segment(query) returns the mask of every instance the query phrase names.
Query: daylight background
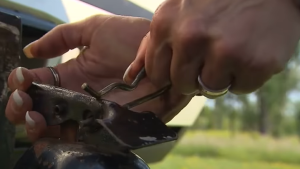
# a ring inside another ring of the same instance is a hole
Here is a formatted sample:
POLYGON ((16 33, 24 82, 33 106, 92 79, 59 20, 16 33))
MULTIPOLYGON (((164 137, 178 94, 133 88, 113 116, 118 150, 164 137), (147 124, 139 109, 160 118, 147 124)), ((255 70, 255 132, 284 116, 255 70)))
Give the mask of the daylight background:
MULTIPOLYGON (((193 126, 184 134, 183 138, 179 140, 176 146, 172 151, 162 162, 155 164, 150 164, 151 169, 300 169, 300 100, 298 96, 300 96, 300 57, 297 52, 284 71, 275 76, 260 89, 252 94, 249 95, 237 96, 229 94, 215 100, 208 100, 200 115, 193 126)), ((138 0, 129 0, 140 6, 153 12, 163 0, 151 0, 146 1, 138 0)), ((70 11, 67 12, 74 14, 69 19, 73 19, 79 17, 83 17, 84 12, 88 13, 90 11, 83 11, 79 5, 76 11, 76 15, 70 11)), ((23 127, 17 126, 16 133, 16 138, 26 138, 23 127)), ((16 150, 15 161, 22 152, 16 150)), ((2 152, 0 160, 8 155, 2 152)), ((47 5, 44 10, 52 10, 47 5)), ((39 0, 40 3, 48 0, 39 0)), ((18 1, 16 0, 5 0, 8 1, 18 1)), ((55 1, 51 0, 52 5, 55 1)), ((0 145, 2 148, 5 144, 0 145)), ((63 20, 65 18, 58 18, 63 20)))
POLYGON ((209 100, 200 115, 193 127, 192 126, 170 155, 162 163, 153 165, 153 169, 181 168, 179 169, 192 168, 217 169, 293 169, 300 168, 300 101, 298 96, 300 91, 299 59, 298 50, 290 62, 285 71, 275 76, 260 89, 251 95, 236 96, 230 94, 213 101, 209 100))

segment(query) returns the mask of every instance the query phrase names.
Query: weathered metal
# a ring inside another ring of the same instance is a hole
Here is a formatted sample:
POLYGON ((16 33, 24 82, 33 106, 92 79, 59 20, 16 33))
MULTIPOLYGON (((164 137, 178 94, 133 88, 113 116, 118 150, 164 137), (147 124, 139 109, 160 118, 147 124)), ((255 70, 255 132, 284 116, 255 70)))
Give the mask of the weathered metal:
POLYGON ((0 12, 0 93, 1 91, 0 98, 0 164, 1 168, 8 169, 12 167, 11 165, 14 146, 15 129, 13 125, 8 121, 5 115, 5 109, 9 94, 9 90, 7 84, 7 80, 10 73, 13 69, 17 68, 20 64, 20 58, 21 36, 21 23, 20 19, 15 16, 0 12))
POLYGON ((34 144, 31 148, 27 150, 19 160, 13 169, 150 169, 147 165, 143 160, 133 153, 124 151, 124 152, 106 148, 104 147, 98 147, 81 143, 69 143, 65 142, 55 139, 41 139, 34 144))
MULTIPOLYGON (((177 139, 177 134, 170 129, 151 112, 136 112, 129 110, 128 106, 122 106, 116 103, 106 100, 101 99, 100 94, 95 91, 87 85, 83 85, 88 90, 96 95, 96 97, 91 96, 54 86, 44 84, 40 84, 33 82, 30 88, 26 91, 32 99, 33 105, 32 110, 41 113, 44 117, 48 126, 60 125, 61 131, 66 130, 72 125, 76 131, 74 137, 74 141, 65 139, 60 140, 56 139, 43 139, 38 141, 29 149, 23 155, 16 164, 14 169, 81 169, 85 168, 102 169, 128 169, 147 169, 149 168, 145 162, 131 151, 137 149, 154 145, 175 140, 177 139)), ((160 91, 149 95, 146 100, 154 98, 155 93, 162 94, 160 91)), ((112 86, 106 93, 114 89, 114 85, 110 85, 112 86)))
POLYGON ((31 97, 33 102, 33 110, 41 113, 45 118, 47 125, 60 125, 71 120, 77 122, 79 126, 78 133, 78 140, 88 144, 103 146, 107 146, 120 147, 131 150, 175 140, 177 138, 177 134, 170 129, 151 112, 134 112, 116 103, 104 99, 99 100, 88 95, 49 85, 33 83, 27 92, 31 97))

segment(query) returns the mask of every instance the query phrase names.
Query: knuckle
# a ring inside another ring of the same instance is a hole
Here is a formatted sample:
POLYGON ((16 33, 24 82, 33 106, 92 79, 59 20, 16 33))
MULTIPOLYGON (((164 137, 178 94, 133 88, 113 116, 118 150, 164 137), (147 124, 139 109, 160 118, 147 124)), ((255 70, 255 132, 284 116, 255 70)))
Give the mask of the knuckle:
POLYGON ((78 30, 76 30, 80 33, 88 33, 92 34, 98 30, 101 30, 103 26, 109 24, 115 19, 120 17, 121 16, 109 15, 93 15, 81 21, 72 23, 74 25, 75 25, 78 30), (91 26, 86 26, 86 25, 90 25, 91 26))
POLYGON ((65 33, 67 32, 65 32, 67 27, 68 27, 69 24, 61 24, 57 26, 52 30, 55 31, 59 32, 63 34, 65 33))
POLYGON ((239 68, 245 69, 249 71, 256 72, 261 74, 261 76, 269 76, 269 75, 278 73, 284 70, 285 68, 285 64, 279 59, 284 57, 277 55, 279 54, 270 54, 266 56, 264 52, 257 53, 253 52, 254 53, 245 52, 243 49, 244 44, 231 41, 227 41, 223 39, 216 43, 215 43, 213 47, 213 51, 215 59, 219 60, 223 64, 230 64, 234 66, 231 68, 239 68))
POLYGON ((249 69, 251 69, 253 71, 260 72, 261 75, 269 76, 280 72, 285 69, 285 65, 280 61, 276 58, 283 58, 277 54, 272 54, 274 55, 267 55, 269 56, 263 55, 252 56, 255 58, 252 62, 252 64, 249 64, 249 69))
POLYGON ((182 28, 178 30, 177 34, 178 38, 182 45, 183 44, 189 44, 193 42, 194 40, 195 42, 195 32, 188 30, 184 28, 182 28))
POLYGON ((144 27, 148 29, 149 29, 149 27, 151 23, 151 21, 145 18, 139 18, 141 17, 137 18, 136 17, 136 21, 139 23, 139 27, 144 28, 144 27))
POLYGON ((253 74, 259 73, 259 74, 261 77, 266 76, 273 73, 270 72, 272 72, 270 68, 270 62, 264 62, 257 60, 258 61, 253 61, 252 64, 248 64, 248 66, 246 67, 249 72, 253 72, 253 74))
POLYGON ((280 54, 274 53, 258 52, 248 52, 244 50, 245 43, 237 42, 230 40, 221 39, 213 45, 213 53, 215 58, 225 64, 229 63, 235 67, 237 66, 237 67, 251 71, 256 72, 260 72, 267 75, 281 72, 285 69, 285 65, 283 61, 279 58, 284 58, 286 57, 282 57, 280 54))
POLYGON ((242 57, 238 57, 239 49, 240 49, 240 45, 237 43, 232 42, 224 40, 221 40, 215 44, 213 50, 215 51, 213 51, 216 56, 222 57, 226 57, 226 59, 231 59, 239 61, 241 58, 242 57))
POLYGON ((151 21, 145 18, 143 18, 137 17, 136 19, 135 17, 133 22, 138 24, 135 24, 138 28, 135 29, 140 30, 139 33, 140 31, 139 36, 141 33, 143 37, 148 31, 149 33, 151 22, 151 21))
POLYGON ((169 16, 167 16, 167 14, 165 15, 155 15, 153 18, 153 20, 150 26, 150 31, 152 35, 155 34, 159 33, 160 34, 165 33, 169 28, 170 24, 166 22, 170 22, 169 20, 169 16))
POLYGON ((139 22, 147 24, 149 27, 149 24, 152 22, 150 20, 145 18, 139 17, 137 19, 139 22))
POLYGON ((162 34, 166 34, 166 33, 173 24, 174 18, 175 18, 174 13, 170 12, 168 8, 169 8, 168 5, 164 5, 167 3, 163 3, 158 7, 153 16, 153 18, 150 27, 150 31, 152 34, 152 35, 157 33, 162 34))
POLYGON ((245 55, 241 54, 240 47, 240 45, 230 41, 220 40, 216 42, 210 47, 212 47, 209 52, 212 56, 213 57, 208 57, 205 59, 212 61, 219 66, 223 67, 227 67, 229 70, 227 71, 236 71, 236 69, 244 68, 245 65, 249 63, 246 63, 249 61, 249 57, 245 57, 245 55))
POLYGON ((70 24, 61 24, 57 26, 53 29, 53 32, 55 32, 59 34, 58 38, 59 37, 60 37, 62 41, 66 44, 68 43, 65 42, 66 38, 66 37, 70 36, 70 31, 68 31, 70 27, 70 24))
POLYGON ((189 45, 191 44, 200 45, 198 44, 203 42, 201 41, 208 39, 209 37, 205 24, 199 24, 199 22, 196 22, 192 20, 187 20, 179 25, 182 25, 178 27, 177 27, 175 31, 174 31, 177 42, 178 41, 183 45, 189 45))
POLYGON ((167 0, 165 1, 158 6, 153 15, 153 22, 166 21, 164 20, 160 20, 161 18, 165 19, 164 16, 169 16, 167 15, 171 12, 167 12, 165 11, 169 11, 170 6, 168 2, 170 1, 167 0))
POLYGON ((112 17, 116 17, 112 15, 106 16, 108 15, 103 15, 99 14, 101 15, 93 15, 89 17, 88 17, 83 20, 79 22, 76 23, 90 24, 94 24, 97 23, 97 25, 100 21, 100 23, 104 20, 114 18, 112 17))

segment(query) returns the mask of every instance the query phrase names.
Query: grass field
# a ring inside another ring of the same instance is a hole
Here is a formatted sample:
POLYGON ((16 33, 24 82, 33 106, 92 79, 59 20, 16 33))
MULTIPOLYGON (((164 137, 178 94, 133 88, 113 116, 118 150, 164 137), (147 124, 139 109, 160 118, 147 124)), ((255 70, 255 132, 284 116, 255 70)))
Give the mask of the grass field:
POLYGON ((279 139, 276 140, 269 137, 262 137, 254 133, 240 133, 233 136, 230 132, 218 131, 203 132, 195 131, 197 132, 189 131, 172 152, 163 162, 156 164, 152 164, 149 166, 153 169, 300 169, 300 143, 298 138, 294 137, 279 139))
POLYGON ((198 156, 189 156, 187 157, 178 155, 174 155, 172 154, 166 158, 164 162, 156 164, 150 165, 150 169, 299 169, 300 167, 299 165, 298 165, 279 163, 256 162, 255 161, 251 162, 247 162, 231 160, 219 158, 201 158, 198 156))

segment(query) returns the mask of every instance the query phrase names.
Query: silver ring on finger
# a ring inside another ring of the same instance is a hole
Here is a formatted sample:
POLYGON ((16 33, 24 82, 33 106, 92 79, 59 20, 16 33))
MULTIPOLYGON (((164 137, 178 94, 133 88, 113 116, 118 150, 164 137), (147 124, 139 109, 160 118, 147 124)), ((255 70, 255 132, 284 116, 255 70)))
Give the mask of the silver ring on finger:
POLYGON ((210 89, 204 85, 204 84, 201 79, 201 77, 202 76, 198 75, 198 82, 201 88, 200 90, 200 94, 208 98, 212 99, 225 95, 228 91, 230 89, 231 85, 230 85, 227 87, 223 89, 219 90, 214 90, 210 89))
POLYGON ((60 80, 60 77, 58 73, 55 68, 51 67, 47 67, 51 72, 53 76, 54 80, 54 86, 60 87, 60 82, 61 84, 60 80))

